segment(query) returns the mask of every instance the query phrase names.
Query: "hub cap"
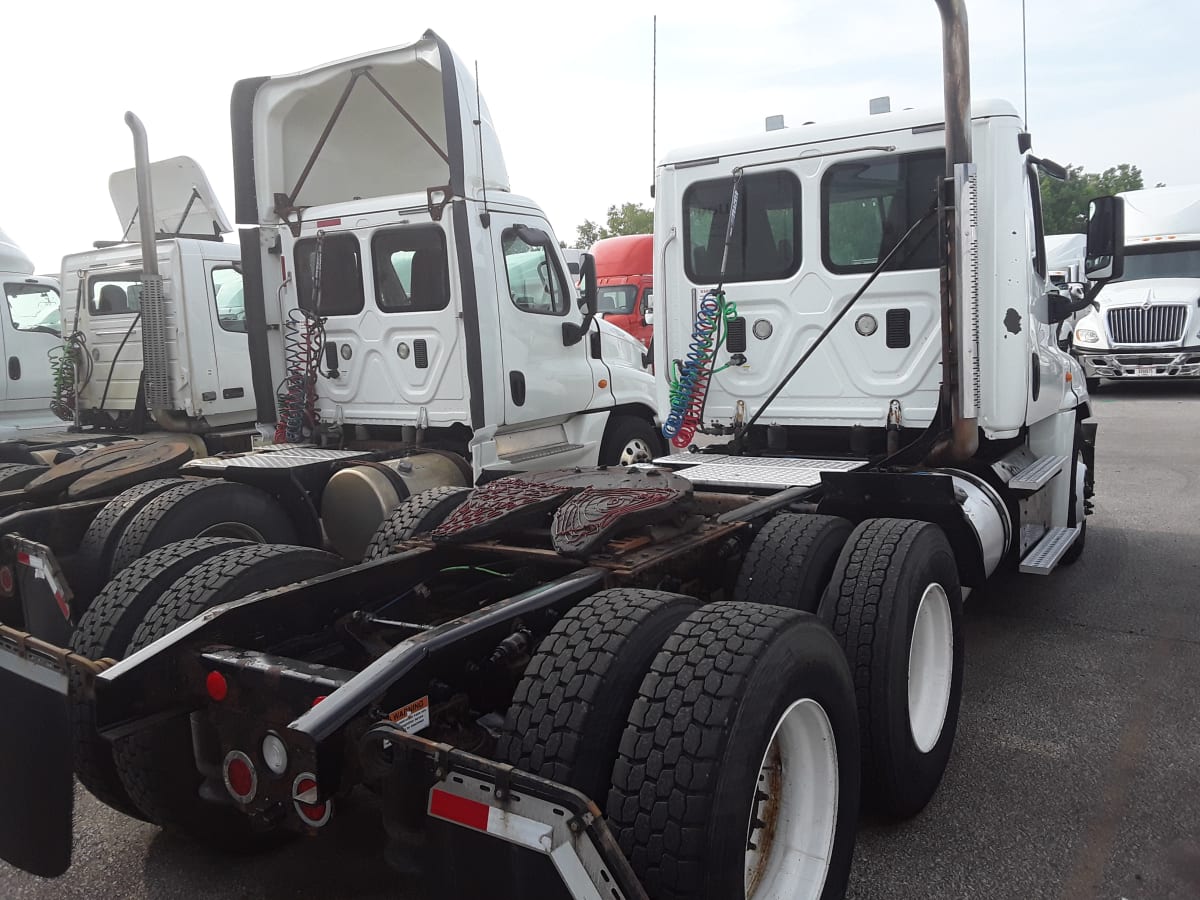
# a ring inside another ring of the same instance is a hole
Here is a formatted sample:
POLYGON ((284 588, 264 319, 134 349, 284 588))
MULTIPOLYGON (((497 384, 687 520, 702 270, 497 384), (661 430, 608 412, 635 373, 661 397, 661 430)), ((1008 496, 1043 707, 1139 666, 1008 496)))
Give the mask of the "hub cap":
POLYGON ((652 460, 653 454, 647 442, 640 438, 632 438, 625 446, 619 458, 620 465, 626 466, 641 462, 648 462, 652 460))
POLYGON ((915 745, 921 753, 929 753, 938 742, 948 710, 954 662, 953 629, 949 604, 945 590, 936 582, 926 587, 917 610, 910 647, 908 669, 908 708, 910 728, 915 745))
POLYGON ((777 724, 761 764, 752 800, 744 867, 745 900, 808 900, 820 897, 825 884, 836 831, 839 783, 836 743, 828 717, 819 703, 807 698, 790 705, 777 724))

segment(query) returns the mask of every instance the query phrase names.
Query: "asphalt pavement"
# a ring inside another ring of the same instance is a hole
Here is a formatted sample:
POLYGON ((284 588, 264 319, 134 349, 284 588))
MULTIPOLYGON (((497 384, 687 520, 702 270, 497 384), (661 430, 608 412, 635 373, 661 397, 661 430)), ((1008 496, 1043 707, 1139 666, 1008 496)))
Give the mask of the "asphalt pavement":
MULTIPOLYGON (((862 822, 849 895, 860 900, 919 898, 1148 898, 1200 898, 1200 523, 1200 385, 1108 384, 1094 399, 1099 429, 1096 510, 1088 525, 1087 547, 1080 562, 1046 577, 1005 576, 972 595, 967 604, 965 689, 955 749, 941 790, 921 816, 900 825, 862 822)), ((394 897, 421 900, 382 860, 382 836, 369 810, 343 809, 319 839, 297 841, 265 856, 231 857, 212 853, 112 812, 79 790, 74 867, 58 881, 40 880, 0 864, 0 898, 124 898, 238 900, 295 898, 394 897)))

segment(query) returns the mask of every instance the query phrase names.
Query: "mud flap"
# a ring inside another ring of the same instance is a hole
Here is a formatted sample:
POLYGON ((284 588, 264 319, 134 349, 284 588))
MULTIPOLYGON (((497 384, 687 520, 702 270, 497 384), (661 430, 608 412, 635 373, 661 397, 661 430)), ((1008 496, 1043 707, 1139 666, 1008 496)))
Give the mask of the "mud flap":
POLYGON ((71 861, 74 786, 66 674, 10 652, 0 651, 0 796, 5 798, 6 813, 0 818, 0 857, 13 865, 38 876, 54 877, 65 873, 71 861))

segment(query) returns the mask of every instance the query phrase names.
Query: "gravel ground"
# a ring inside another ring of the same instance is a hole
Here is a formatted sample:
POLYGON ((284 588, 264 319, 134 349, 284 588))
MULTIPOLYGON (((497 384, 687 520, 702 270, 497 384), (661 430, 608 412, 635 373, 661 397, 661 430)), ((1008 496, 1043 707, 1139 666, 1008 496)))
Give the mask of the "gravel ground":
MULTIPOLYGON (((1096 417, 1100 422, 1096 514, 1089 521, 1087 550, 1079 563, 1045 578, 1013 576, 996 581, 968 600, 966 685, 956 746, 943 786, 923 815, 901 825, 862 823, 849 896, 867 898, 1194 898, 1200 896, 1200 616, 1196 586, 1200 579, 1200 386, 1109 385, 1096 398, 1096 417)), ((0 898, 180 898, 405 897, 420 900, 382 861, 382 837, 371 816, 343 808, 321 840, 295 842, 266 856, 235 858, 211 854, 110 811, 79 791, 74 867, 56 882, 37 879, 0 864, 0 898)))

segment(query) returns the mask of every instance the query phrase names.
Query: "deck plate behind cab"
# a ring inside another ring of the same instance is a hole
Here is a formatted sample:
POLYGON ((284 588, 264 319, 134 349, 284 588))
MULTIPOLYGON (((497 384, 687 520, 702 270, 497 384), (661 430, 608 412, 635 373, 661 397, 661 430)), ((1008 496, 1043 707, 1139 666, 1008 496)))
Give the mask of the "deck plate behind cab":
POLYGON ((551 539, 554 550, 569 556, 585 556, 598 549, 619 532, 668 519, 680 512, 693 495, 690 483, 675 474, 657 469, 596 468, 563 470, 505 477, 478 488, 431 534, 434 541, 448 543, 469 543, 486 540, 516 529, 538 526, 552 510, 551 539))

